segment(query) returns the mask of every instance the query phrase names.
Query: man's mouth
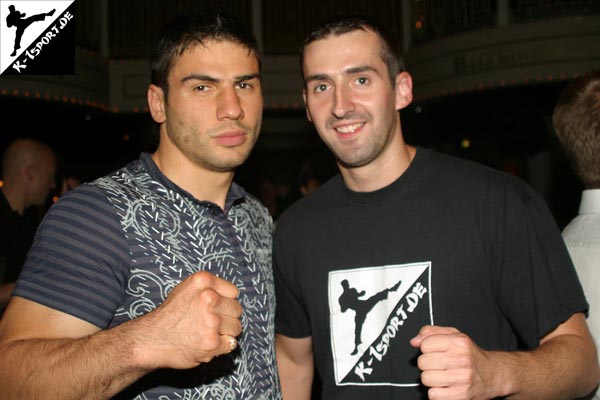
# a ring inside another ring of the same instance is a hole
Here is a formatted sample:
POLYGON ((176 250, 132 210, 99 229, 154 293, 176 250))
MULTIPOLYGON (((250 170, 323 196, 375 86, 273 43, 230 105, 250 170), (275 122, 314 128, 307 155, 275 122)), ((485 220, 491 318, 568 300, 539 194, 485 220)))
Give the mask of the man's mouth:
POLYGON ((230 131, 222 133, 213 138, 220 144, 229 147, 237 146, 243 144, 246 140, 246 132, 239 130, 234 131, 230 131))
POLYGON ((363 126, 364 126, 364 122, 360 122, 358 123, 354 123, 354 124, 335 127, 335 130, 339 133, 347 134, 349 133, 353 133, 363 126))

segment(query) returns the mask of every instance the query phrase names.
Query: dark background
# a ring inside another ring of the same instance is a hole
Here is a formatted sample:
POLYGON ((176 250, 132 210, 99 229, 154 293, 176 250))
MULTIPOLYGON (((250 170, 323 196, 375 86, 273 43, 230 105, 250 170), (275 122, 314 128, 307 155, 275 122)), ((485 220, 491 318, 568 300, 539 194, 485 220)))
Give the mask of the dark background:
MULTIPOLYGON (((473 160, 515 175, 529 183, 543 195, 561 228, 576 214, 582 188, 553 135, 550 119, 558 96, 567 83, 566 79, 562 81, 541 80, 510 87, 480 90, 417 101, 400 112, 406 142, 473 160), (543 169, 541 176, 531 173, 537 164, 543 169)), ((148 114, 118 112, 66 102, 27 98, 9 93, 0 96, 1 115, 0 152, 15 137, 29 136, 44 140, 58 152, 61 163, 59 177, 73 175, 86 182, 107 173, 138 157, 140 152, 154 150, 153 125, 148 114)), ((380 20, 388 29, 397 42, 401 43, 401 8, 397 0, 307 0, 295 2, 262 0, 263 50, 266 55, 295 55, 304 36, 314 25, 335 14, 352 12, 367 14, 380 20)), ((322 176, 329 177, 335 172, 335 163, 312 127, 308 124, 306 130, 297 134, 302 140, 275 148, 269 145, 269 137, 262 135, 250 159, 237 171, 236 180, 262 199, 263 182, 268 179, 277 189, 279 206, 275 216, 299 196, 297 189, 297 176, 304 160, 315 159, 322 176)), ((178 12, 197 2, 190 0, 108 0, 109 39, 109 60, 146 59, 150 41, 163 24, 178 12)), ((413 31, 412 46, 495 24, 496 1, 468 1, 448 0, 442 8, 436 1, 412 1, 414 11, 423 15, 423 28, 413 31), (430 17, 444 20, 444 30, 434 29, 427 22, 430 17)), ((513 16, 518 19, 552 18, 563 15, 599 12, 599 1, 509 1, 513 16)), ((99 51, 97 2, 93 0, 76 0, 76 43, 90 52, 99 51)), ((245 20, 251 20, 250 0, 207 1, 218 4, 245 20)), ((305 120, 303 109, 265 109, 263 120, 287 118, 305 120)))

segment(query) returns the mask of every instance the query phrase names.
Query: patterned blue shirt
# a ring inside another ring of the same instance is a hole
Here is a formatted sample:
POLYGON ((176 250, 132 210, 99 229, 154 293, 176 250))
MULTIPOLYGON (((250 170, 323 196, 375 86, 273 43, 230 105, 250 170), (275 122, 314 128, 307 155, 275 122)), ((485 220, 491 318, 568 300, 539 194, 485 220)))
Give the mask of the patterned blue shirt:
POLYGON ((279 399, 280 395, 274 352, 274 318, 275 304, 271 257, 271 217, 259 202, 234 183, 227 196, 225 211, 213 203, 198 200, 166 178, 146 153, 141 158, 112 174, 80 187, 65 196, 51 208, 41 225, 14 294, 69 314, 106 330, 154 310, 183 279, 198 271, 208 271, 235 284, 240 292, 238 299, 243 309, 242 320, 243 330, 239 340, 239 350, 190 370, 158 370, 146 376, 123 392, 118 398, 153 399, 279 399))

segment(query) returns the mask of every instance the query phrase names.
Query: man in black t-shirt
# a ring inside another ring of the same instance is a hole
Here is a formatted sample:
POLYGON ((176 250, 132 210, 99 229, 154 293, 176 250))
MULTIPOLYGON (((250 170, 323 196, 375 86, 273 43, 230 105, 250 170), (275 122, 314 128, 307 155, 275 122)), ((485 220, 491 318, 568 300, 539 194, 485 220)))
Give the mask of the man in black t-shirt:
POLYGON ((598 384, 600 373, 594 345, 584 319, 588 306, 560 234, 545 204, 534 191, 518 179, 472 163, 405 144, 398 111, 412 102, 412 80, 380 28, 374 23, 358 16, 329 21, 312 32, 305 41, 301 55, 307 116, 336 158, 340 173, 281 214, 274 239, 274 268, 277 304, 276 325, 278 362, 284 399, 309 399, 314 361, 322 381, 323 399, 486 399, 516 395, 527 399, 574 398, 586 395, 598 384), (351 310, 345 294, 350 292, 353 301, 364 301, 388 288, 394 288, 367 310, 351 310))

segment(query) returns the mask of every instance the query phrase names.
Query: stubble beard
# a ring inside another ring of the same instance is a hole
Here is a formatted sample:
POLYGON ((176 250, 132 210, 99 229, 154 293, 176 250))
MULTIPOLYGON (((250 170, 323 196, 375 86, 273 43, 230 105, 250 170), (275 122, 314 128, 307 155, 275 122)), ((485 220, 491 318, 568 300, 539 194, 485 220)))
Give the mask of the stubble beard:
POLYGON ((260 120, 256 127, 252 128, 238 122, 234 123, 235 128, 242 130, 246 133, 246 140, 243 144, 229 148, 217 144, 209 145, 213 140, 212 137, 225 129, 222 128, 202 132, 192 132, 185 135, 170 135, 172 141, 175 145, 190 161, 204 169, 216 172, 232 172, 246 161, 250 154, 257 140, 260 127, 260 120), (205 137, 205 141, 200 139, 205 137))

